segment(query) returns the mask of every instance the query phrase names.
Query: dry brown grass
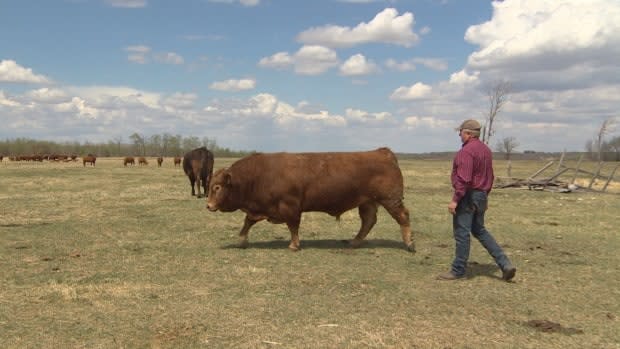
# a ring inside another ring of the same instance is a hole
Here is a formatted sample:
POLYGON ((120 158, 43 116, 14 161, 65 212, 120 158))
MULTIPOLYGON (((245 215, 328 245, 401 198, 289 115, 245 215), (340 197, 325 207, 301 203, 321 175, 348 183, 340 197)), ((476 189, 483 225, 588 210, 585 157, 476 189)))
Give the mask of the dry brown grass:
MULTIPOLYGON (((401 161, 407 187, 405 201, 411 212, 418 251, 415 255, 404 250, 397 225, 383 210, 366 246, 352 251, 339 242, 354 235, 360 224, 356 212, 348 212, 338 221, 322 213, 304 214, 301 227, 302 251, 294 253, 287 250, 289 236, 285 226, 259 222, 250 232, 250 249, 234 248, 244 215, 207 212, 204 201, 191 198, 187 177, 166 158, 161 169, 155 166, 124 168, 121 159, 99 158, 95 169, 72 163, 35 164, 2 162, 0 169, 0 348, 203 348, 619 348, 620 287, 618 218, 620 195, 583 192, 564 194, 511 189, 495 190, 491 195, 487 225, 518 267, 515 283, 499 281, 499 272, 481 246, 474 241, 467 280, 452 282, 435 281, 436 274, 446 271, 454 253, 448 207, 450 161, 401 161), (559 326, 536 327, 534 321, 551 323, 559 326)), ((525 177, 543 166, 545 162, 513 162, 513 175, 525 177)), ((216 159, 216 169, 229 164, 235 159, 216 159)), ((496 173, 501 174, 505 164, 497 160, 496 173)))

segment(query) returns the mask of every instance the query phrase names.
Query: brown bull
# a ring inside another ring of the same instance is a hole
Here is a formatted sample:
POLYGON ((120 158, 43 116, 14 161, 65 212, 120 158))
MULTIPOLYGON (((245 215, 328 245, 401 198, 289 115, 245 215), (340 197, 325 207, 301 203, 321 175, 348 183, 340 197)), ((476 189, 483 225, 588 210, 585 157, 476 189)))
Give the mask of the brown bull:
POLYGON ((300 249, 299 228, 302 212, 319 211, 338 217, 343 213, 357 207, 361 221, 361 227, 355 238, 348 241, 352 247, 359 247, 376 222, 378 206, 382 205, 400 226, 402 239, 409 250, 415 252, 415 247, 411 235, 409 213, 403 202, 403 178, 395 156, 389 148, 381 148, 373 151, 364 152, 292 153, 254 154, 237 161, 228 168, 217 171, 214 175, 209 188, 207 207, 210 211, 230 212, 240 210, 246 213, 244 224, 240 232, 240 247, 247 247, 249 229, 256 223, 265 219, 272 223, 286 223, 291 233, 290 249, 295 251, 300 249))
POLYGON ((175 168, 178 164, 179 167, 181 164, 182 158, 180 157, 174 157, 174 160, 173 160, 175 168))
POLYGON ((205 147, 199 147, 188 152, 184 155, 183 162, 183 168, 185 173, 188 177, 190 182, 192 196, 196 195, 198 199, 201 197, 200 190, 200 186, 202 185, 204 194, 206 197, 208 190, 210 181, 213 173, 214 157, 212 152, 205 147))
POLYGON ((163 157, 157 157, 157 161, 158 167, 161 167, 163 162, 163 157))
POLYGON ((83 166, 86 167, 84 166, 88 163, 92 165, 93 167, 95 166, 96 158, 94 155, 90 154, 88 155, 83 157, 83 166))
POLYGON ((148 165, 148 162, 146 158, 144 157, 139 157, 138 160, 138 164, 139 166, 144 165, 148 165))
POLYGON ((135 161, 134 157, 130 157, 132 156, 128 157, 125 157, 123 161, 123 163, 125 167, 129 164, 130 165, 135 165, 135 161))

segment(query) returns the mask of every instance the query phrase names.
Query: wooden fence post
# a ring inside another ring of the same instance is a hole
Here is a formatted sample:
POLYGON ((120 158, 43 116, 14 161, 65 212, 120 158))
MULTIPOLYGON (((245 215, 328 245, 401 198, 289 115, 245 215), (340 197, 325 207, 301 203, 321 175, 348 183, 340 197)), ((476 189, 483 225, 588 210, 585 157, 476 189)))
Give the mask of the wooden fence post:
POLYGON ((613 178, 614 175, 617 169, 620 165, 620 164, 617 164, 612 171, 610 175, 602 189, 603 192, 605 192, 608 185, 613 178))
POLYGON ((554 161, 553 160, 548 163, 542 168, 540 169, 529 177, 528 176, 528 181, 532 179, 552 165, 554 161))
POLYGON ((571 181, 571 184, 574 184, 578 173, 580 168, 580 166, 584 156, 584 154, 582 153, 579 158, 575 171, 575 172, 571 181))
POLYGON ((561 155, 556 171, 556 173, 560 171, 562 169, 565 156, 566 151, 565 149, 561 155))
POLYGON ((596 171, 593 176, 589 184, 588 189, 592 189, 591 188, 595 180, 599 175, 604 162, 600 161, 596 171))

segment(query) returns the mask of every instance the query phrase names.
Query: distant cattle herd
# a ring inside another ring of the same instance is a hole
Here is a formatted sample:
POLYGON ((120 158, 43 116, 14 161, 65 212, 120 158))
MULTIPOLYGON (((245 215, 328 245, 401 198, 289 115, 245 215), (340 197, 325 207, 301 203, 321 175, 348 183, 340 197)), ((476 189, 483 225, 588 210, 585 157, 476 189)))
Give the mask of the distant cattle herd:
MULTIPOLYGON (((12 162, 41 162, 45 161, 54 162, 77 162, 79 157, 78 155, 47 154, 43 155, 36 154, 34 155, 17 155, 5 156, 0 153, 0 162, 2 162, 5 158, 12 162)), ((83 166, 90 165, 95 166, 97 155, 89 154, 81 157, 82 159, 83 166)), ((134 165, 136 164, 136 159, 132 156, 123 157, 123 166, 134 165)), ((146 166, 150 163, 146 157, 138 157, 137 159, 138 165, 146 166)), ((181 166, 182 157, 173 157, 173 161, 174 167, 181 166)), ((160 156, 156 158, 158 167, 162 166, 164 158, 160 156)))
MULTIPOLYGON (((79 155, 66 155, 52 154, 48 154, 42 155, 36 154, 34 155, 22 155, 10 156, 7 158, 11 161, 36 161, 41 162, 45 160, 48 161, 58 161, 67 162, 72 161, 76 162, 79 155)), ((0 161, 3 161, 4 156, 0 154, 0 161)))

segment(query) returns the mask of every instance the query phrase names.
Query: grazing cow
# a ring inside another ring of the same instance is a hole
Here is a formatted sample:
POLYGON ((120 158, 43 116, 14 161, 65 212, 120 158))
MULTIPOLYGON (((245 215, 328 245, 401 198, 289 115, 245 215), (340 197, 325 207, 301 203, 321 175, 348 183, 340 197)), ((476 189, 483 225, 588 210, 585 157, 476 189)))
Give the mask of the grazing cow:
POLYGON ((141 165, 146 165, 144 166, 148 165, 148 162, 145 157, 139 157, 138 159, 138 163, 141 167, 141 165))
POLYGON ((179 167, 181 164, 182 158, 180 157, 174 157, 174 165, 176 168, 177 164, 179 167))
POLYGON ((125 157, 123 161, 125 167, 129 164, 133 166, 134 164, 135 166, 135 161, 134 157, 125 157))
POLYGON ((240 232, 240 247, 248 247, 248 230, 256 223, 265 219, 272 223, 286 223, 291 233, 290 250, 297 251, 300 247, 298 232, 302 213, 311 211, 324 212, 337 217, 347 211, 357 207, 361 221, 361 227, 355 238, 349 241, 350 246, 359 247, 377 220, 377 209, 381 204, 400 226, 402 238, 409 251, 416 252, 411 236, 409 213, 403 202, 403 177, 394 153, 389 148, 381 148, 373 151, 360 152, 294 153, 253 154, 237 161, 228 168, 218 170, 214 175, 209 188, 207 207, 210 211, 230 212, 240 210, 246 213, 244 224, 240 232))
POLYGON ((162 167, 161 166, 163 162, 163 157, 157 157, 157 161, 158 167, 162 167))
POLYGON ((200 190, 201 184, 203 188, 203 194, 207 196, 209 185, 213 172, 214 158, 212 152, 205 147, 201 147, 190 151, 185 154, 183 160, 183 168, 185 173, 188 177, 190 182, 192 196, 196 195, 198 199, 201 197, 200 190))
POLYGON ((83 157, 83 165, 85 168, 86 163, 90 163, 93 167, 95 166, 96 158, 94 155, 90 154, 87 154, 89 155, 83 157))

